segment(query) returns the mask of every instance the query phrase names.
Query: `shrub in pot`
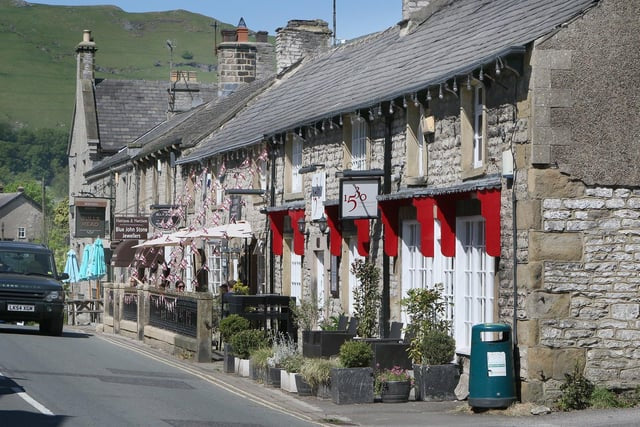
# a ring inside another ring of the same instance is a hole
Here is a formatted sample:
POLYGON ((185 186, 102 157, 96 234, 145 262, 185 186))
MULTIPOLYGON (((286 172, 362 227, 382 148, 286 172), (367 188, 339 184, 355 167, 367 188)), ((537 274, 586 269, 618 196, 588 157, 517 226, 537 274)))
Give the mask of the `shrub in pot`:
POLYGON ((362 403, 371 403, 374 399, 373 390, 374 392, 373 370, 370 366, 373 355, 372 349, 368 343, 361 341, 347 341, 340 347, 339 358, 342 368, 333 368, 331 371, 331 393, 333 402, 337 404, 362 403))
POLYGON ((272 344, 272 349, 273 355, 268 359, 267 378, 267 384, 276 387, 281 387, 281 379, 282 361, 291 356, 298 354, 297 344, 286 334, 282 334, 274 337, 272 344))
POLYGON ((258 381, 266 382, 266 375, 268 363, 268 359, 273 356, 273 351, 270 346, 266 346, 251 350, 249 359, 250 361, 250 375, 251 379, 258 381))
POLYGON ((263 331, 255 329, 249 329, 238 332, 231 337, 231 344, 234 353, 240 360, 240 368, 237 373, 243 376, 249 376, 249 357, 252 350, 266 346, 268 341, 263 331))
MULTIPOLYGON (((313 393, 322 398, 328 398, 331 378, 331 370, 339 365, 338 359, 334 358, 324 359, 326 358, 305 358, 300 369, 300 375, 302 380, 309 385, 313 393)), ((300 387, 301 383, 298 383, 299 394, 302 387, 300 387)))
POLYGON ((240 331, 250 329, 250 322, 246 319, 238 315, 234 314, 226 317, 220 321, 219 329, 221 337, 224 343, 224 372, 231 373, 235 372, 233 350, 230 341, 231 337, 240 331))
POLYGON ((412 289, 408 291, 408 296, 401 301, 406 307, 411 323, 407 327, 407 332, 411 337, 408 353, 414 362, 415 392, 416 400, 428 400, 432 401, 449 400, 455 400, 455 391, 460 375, 458 366, 452 363, 455 355, 455 341, 449 334, 449 323, 444 317, 446 305, 442 297, 442 284, 437 284, 431 289, 412 289))
POLYGON ((303 362, 303 357, 301 353, 296 353, 291 355, 287 356, 281 361, 280 365, 282 369, 281 374, 281 388, 292 393, 297 392, 296 382, 295 378, 295 374, 300 371, 300 368, 303 362))

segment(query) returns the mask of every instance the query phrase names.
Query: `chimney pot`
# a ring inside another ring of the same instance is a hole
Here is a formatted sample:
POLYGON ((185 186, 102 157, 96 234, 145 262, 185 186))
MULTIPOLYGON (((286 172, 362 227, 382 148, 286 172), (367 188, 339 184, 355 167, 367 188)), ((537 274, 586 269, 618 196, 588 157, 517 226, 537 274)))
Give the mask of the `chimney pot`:
POLYGON ((85 29, 83 32, 83 42, 91 42, 91 30, 85 29))
POLYGON ((267 43, 268 41, 268 32, 266 31, 258 31, 256 34, 256 42, 261 43, 267 43))
POLYGON ((19 186, 17 189, 17 190, 19 193, 23 193, 24 192, 24 188, 23 186, 19 186))

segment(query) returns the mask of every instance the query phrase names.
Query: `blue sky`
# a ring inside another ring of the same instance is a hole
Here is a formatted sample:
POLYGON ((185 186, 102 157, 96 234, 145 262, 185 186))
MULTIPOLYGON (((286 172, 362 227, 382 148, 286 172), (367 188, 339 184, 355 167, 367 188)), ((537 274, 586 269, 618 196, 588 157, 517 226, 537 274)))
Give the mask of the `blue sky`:
MULTIPOLYGON (((264 30, 273 35, 276 28, 285 26, 289 19, 324 19, 332 29, 333 21, 333 0, 170 0, 50 0, 31 2, 55 5, 82 6, 112 4, 128 12, 161 11, 183 9, 208 16, 230 24, 236 25, 241 17, 244 17, 248 27, 255 31, 264 30)), ((401 20, 402 10, 402 0, 336 0, 336 16, 337 38, 342 39, 350 39, 391 27, 401 20)))

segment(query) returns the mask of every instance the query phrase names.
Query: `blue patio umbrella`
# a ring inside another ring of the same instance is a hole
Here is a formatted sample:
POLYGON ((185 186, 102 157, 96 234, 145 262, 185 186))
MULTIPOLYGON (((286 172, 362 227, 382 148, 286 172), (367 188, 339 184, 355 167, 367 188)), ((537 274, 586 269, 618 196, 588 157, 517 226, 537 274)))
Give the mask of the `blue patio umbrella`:
POLYGON ((70 277, 69 278, 62 281, 66 283, 71 283, 71 284, 79 282, 79 271, 77 259, 77 256, 74 250, 68 250, 67 257, 64 272, 70 277))
POLYGON ((81 263, 79 270, 79 274, 78 281, 84 281, 89 280, 89 268, 90 260, 92 256, 93 245, 86 245, 83 252, 81 263))
POLYGON ((89 264, 89 268, 88 275, 89 279, 99 279, 106 275, 106 266, 104 254, 104 249, 102 241, 99 237, 94 241, 93 248, 93 255, 89 264))

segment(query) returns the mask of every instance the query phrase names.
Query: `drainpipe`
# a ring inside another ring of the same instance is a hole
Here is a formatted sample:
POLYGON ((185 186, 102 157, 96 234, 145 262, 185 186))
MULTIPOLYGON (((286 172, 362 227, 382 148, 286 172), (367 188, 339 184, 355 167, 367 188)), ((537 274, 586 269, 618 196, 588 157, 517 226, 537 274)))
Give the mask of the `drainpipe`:
MULTIPOLYGON (((270 207, 275 207, 275 198, 276 192, 275 188, 276 176, 276 167, 275 163, 277 148, 278 150, 275 140, 274 140, 271 146, 270 156, 271 166, 270 200, 269 203, 270 207)), ((273 252, 273 247, 269 248, 269 293, 273 294, 275 291, 275 285, 274 287, 275 277, 274 271, 275 265, 275 256, 273 252)), ((273 244, 273 236, 271 232, 271 247, 273 244)), ((267 228, 269 219, 267 215, 267 228)))
MULTIPOLYGON (((380 317, 380 332, 382 337, 387 337, 389 332, 390 308, 390 258, 383 249, 383 278, 382 301, 380 317)), ((393 115, 385 114, 384 118, 385 124, 384 151, 384 160, 383 169, 384 177, 382 189, 383 194, 391 194, 391 171, 392 149, 392 135, 393 115)))

